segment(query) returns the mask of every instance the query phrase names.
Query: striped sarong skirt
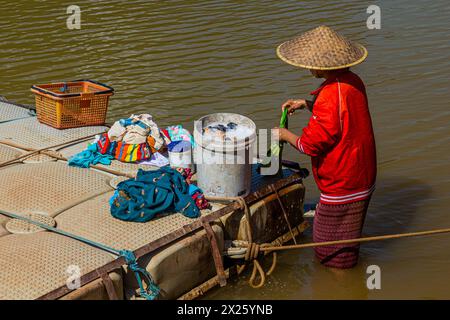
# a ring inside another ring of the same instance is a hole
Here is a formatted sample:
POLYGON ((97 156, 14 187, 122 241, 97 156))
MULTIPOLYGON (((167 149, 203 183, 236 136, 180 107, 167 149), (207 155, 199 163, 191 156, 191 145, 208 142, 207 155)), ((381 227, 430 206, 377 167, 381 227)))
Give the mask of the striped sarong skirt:
MULTIPOLYGON (((313 226, 313 242, 320 242, 340 240, 357 238, 361 237, 361 233, 370 200, 370 198, 365 200, 341 205, 331 205, 320 203, 317 206, 313 226)), ((343 245, 335 245, 331 246, 315 247, 315 252, 316 256, 323 265, 330 267, 345 269, 353 267, 357 264, 359 255, 359 244, 345 244, 343 245)))

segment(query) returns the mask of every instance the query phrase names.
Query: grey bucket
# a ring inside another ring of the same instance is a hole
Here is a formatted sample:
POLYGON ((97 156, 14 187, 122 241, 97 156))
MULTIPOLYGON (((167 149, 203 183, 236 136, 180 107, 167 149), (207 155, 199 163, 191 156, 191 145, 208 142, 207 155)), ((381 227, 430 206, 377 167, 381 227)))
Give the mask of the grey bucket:
POLYGON ((198 185, 203 191, 205 195, 217 197, 228 197, 245 196, 251 191, 251 178, 253 154, 256 137, 256 125, 252 120, 242 115, 230 113, 217 113, 202 117, 195 123, 194 130, 194 137, 196 144, 194 151, 194 162, 197 167, 197 177, 198 185), (244 126, 248 128, 250 133, 248 136, 238 137, 236 140, 226 143, 222 141, 207 141, 203 139, 203 129, 214 122, 226 123, 233 122, 240 126, 244 126))

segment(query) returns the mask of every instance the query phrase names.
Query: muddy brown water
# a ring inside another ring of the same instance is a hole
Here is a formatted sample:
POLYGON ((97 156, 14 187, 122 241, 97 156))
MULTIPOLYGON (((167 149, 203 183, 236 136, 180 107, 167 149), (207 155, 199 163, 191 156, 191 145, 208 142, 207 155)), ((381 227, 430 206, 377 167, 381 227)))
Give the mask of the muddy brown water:
MULTIPOLYGON (((367 46, 369 53, 367 61, 354 69, 366 82, 377 143, 379 171, 376 190, 369 211, 364 232, 368 236, 450 227, 449 126, 450 116, 448 82, 450 70, 450 45, 448 29, 449 8, 447 1, 376 1, 381 8, 381 30, 368 30, 366 25, 368 1, 270 1, 252 2, 222 1, 76 1, 81 8, 82 30, 68 30, 66 26, 66 8, 72 1, 3 1, 0 11, 0 94, 20 103, 34 103, 28 88, 31 84, 85 78, 99 80, 114 87, 117 93, 112 99, 108 116, 109 121, 135 113, 150 112, 160 125, 181 123, 191 129, 194 120, 208 113, 223 111, 242 113, 252 118, 261 129, 277 125, 280 112, 279 107, 286 98, 304 97, 320 83, 307 72, 282 63, 275 55, 275 47, 282 41, 320 24, 327 24, 367 46)), ((331 272, 315 262, 311 249, 282 253, 276 271, 263 289, 255 290, 248 287, 244 279, 233 281, 230 286, 212 291, 205 298, 249 299, 380 298, 450 298, 450 234, 429 237, 388 241, 363 245, 359 267, 340 274, 331 272), (368 290, 366 286, 366 267, 377 264, 381 269, 381 290, 368 290)), ((307 122, 310 114, 303 112, 290 119, 290 128, 298 133, 307 122)), ((318 191, 311 177, 306 182, 308 202, 318 201, 318 191)), ((309 159, 287 147, 286 157, 300 162, 309 168, 309 159)), ((311 236, 307 233, 301 241, 309 241, 311 236)))

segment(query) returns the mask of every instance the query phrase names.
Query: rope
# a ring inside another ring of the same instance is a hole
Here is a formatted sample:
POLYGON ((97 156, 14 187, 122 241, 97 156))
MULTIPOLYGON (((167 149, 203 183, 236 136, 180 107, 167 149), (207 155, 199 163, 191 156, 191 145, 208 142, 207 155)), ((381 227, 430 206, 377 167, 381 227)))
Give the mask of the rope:
MULTIPOLYGON (((68 161, 68 159, 58 154, 58 150, 64 147, 67 147, 77 143, 83 142, 97 135, 97 134, 93 135, 80 138, 79 139, 44 148, 37 150, 28 149, 29 153, 20 156, 2 163, 0 163, 0 168, 5 166, 13 162, 38 154, 43 154, 58 160, 68 161), (55 150, 48 150, 53 149, 55 150)), ((90 167, 98 170, 116 175, 130 178, 134 178, 136 175, 126 173, 96 165, 91 165, 90 167)), ((23 149, 23 147, 4 141, 0 143, 16 148, 23 149)))
POLYGON ((44 229, 73 239, 120 257, 123 257, 126 263, 135 276, 140 288, 140 296, 148 300, 154 300, 158 295, 160 291, 159 287, 154 282, 149 272, 138 265, 137 260, 133 252, 129 250, 119 250, 74 234, 50 226, 26 217, 0 210, 0 213, 11 218, 22 220, 40 227, 44 229), (142 280, 142 276, 149 286, 145 288, 142 280))
POLYGON ((323 242, 318 242, 302 244, 281 246, 269 246, 260 249, 263 251, 277 251, 307 248, 312 247, 317 247, 334 245, 345 244, 349 244, 365 242, 377 241, 409 237, 413 237, 446 233, 450 233, 450 228, 443 229, 438 229, 416 232, 385 235, 359 238, 342 240, 331 241, 323 242))
POLYGON ((277 199, 282 210, 285 221, 287 225, 292 238, 295 244, 297 244, 296 239, 292 230, 291 224, 290 224, 285 207, 282 201, 278 192, 278 191, 272 183, 271 188, 277 199))
POLYGON ((19 156, 13 159, 0 163, 0 168, 17 161, 26 158, 30 156, 35 155, 47 150, 64 146, 73 143, 78 142, 82 142, 83 140, 91 138, 103 133, 104 132, 102 132, 80 138, 50 146, 32 151, 19 156))
POLYGON ((235 259, 242 259, 246 262, 238 267, 237 272, 239 276, 245 269, 248 264, 253 263, 253 268, 250 277, 248 281, 249 285, 253 288, 259 288, 263 287, 266 281, 266 276, 269 276, 274 270, 276 266, 277 262, 277 253, 273 252, 272 262, 271 266, 267 272, 264 271, 259 260, 262 256, 265 250, 263 249, 271 244, 259 244, 251 242, 240 240, 233 240, 231 244, 227 249, 225 253, 228 257, 235 259), (255 284, 257 277, 259 275, 259 282, 255 284))
MULTIPOLYGON (((277 262, 277 258, 276 251, 280 251, 316 247, 344 244, 349 244, 401 238, 450 233, 450 228, 438 229, 425 231, 406 233, 377 236, 322 242, 316 242, 303 244, 285 245, 274 246, 273 244, 258 244, 243 240, 235 240, 230 242, 225 252, 228 257, 234 259, 244 259, 246 263, 253 262, 254 266, 249 282, 250 286, 253 288, 261 288, 265 283, 266 279, 266 275, 270 275, 275 269, 277 262), (273 252, 273 257, 272 264, 268 272, 264 272, 258 259, 262 254, 267 254, 273 252), (258 273, 260 277, 260 281, 257 285, 254 282, 258 273)), ((238 267, 237 272, 238 274, 242 273, 245 268, 246 264, 238 267)))
MULTIPOLYGON (((130 178, 135 178, 135 175, 132 174, 111 169, 97 165, 90 165, 90 168, 109 173, 114 175, 119 176, 130 178)), ((41 153, 45 155, 49 156, 58 160, 68 161, 68 159, 58 154, 57 155, 57 151, 53 152, 51 150, 47 151, 42 151, 41 153)))
MULTIPOLYGON (((258 259, 262 256, 262 251, 266 252, 270 250, 262 250, 272 244, 258 244, 253 242, 253 230, 250 210, 247 203, 243 197, 207 197, 207 200, 214 201, 237 201, 244 212, 247 221, 246 225, 248 241, 239 241, 237 240, 233 241, 231 246, 227 249, 226 254, 228 257, 236 259, 243 259, 245 263, 237 267, 237 272, 239 276, 251 262, 253 263, 253 267, 251 275, 248 281, 249 285, 253 288, 259 288, 263 287, 266 281, 266 276, 270 275, 275 269, 277 262, 277 253, 273 251, 272 262, 271 266, 267 272, 264 271, 258 259), (260 280, 258 283, 255 283, 258 275, 260 280)), ((293 240, 296 244, 296 241, 291 226, 287 218, 286 212, 283 204, 276 189, 272 186, 271 190, 277 198, 283 212, 285 220, 287 224, 293 240)))
POLYGON ((120 250, 120 256, 124 257, 126 263, 130 269, 134 272, 135 276, 140 288, 140 296, 147 300, 154 300, 158 295, 160 291, 159 287, 155 284, 150 274, 147 270, 143 268, 138 265, 137 260, 133 252, 128 250, 120 250), (148 288, 146 290, 143 286, 143 282, 141 278, 141 274, 145 280, 148 284, 148 288))
POLYGON ((240 205, 244 212, 247 222, 246 227, 247 225, 247 236, 249 240, 249 242, 253 242, 253 229, 251 223, 251 216, 249 208, 247 204, 247 203, 243 197, 237 197, 236 200, 240 205))

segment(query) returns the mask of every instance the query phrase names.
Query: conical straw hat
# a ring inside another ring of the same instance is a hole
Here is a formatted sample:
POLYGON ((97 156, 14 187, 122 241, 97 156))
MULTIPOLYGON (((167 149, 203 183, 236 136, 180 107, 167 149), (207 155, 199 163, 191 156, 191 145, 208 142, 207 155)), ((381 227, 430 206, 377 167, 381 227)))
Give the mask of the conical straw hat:
POLYGON ((309 69, 324 70, 331 70, 345 68, 358 64, 365 60, 368 54, 367 49, 360 44, 350 41, 327 26, 321 26, 306 32, 295 38, 285 42, 278 46, 277 51, 277 56, 287 63, 295 66, 309 69))

